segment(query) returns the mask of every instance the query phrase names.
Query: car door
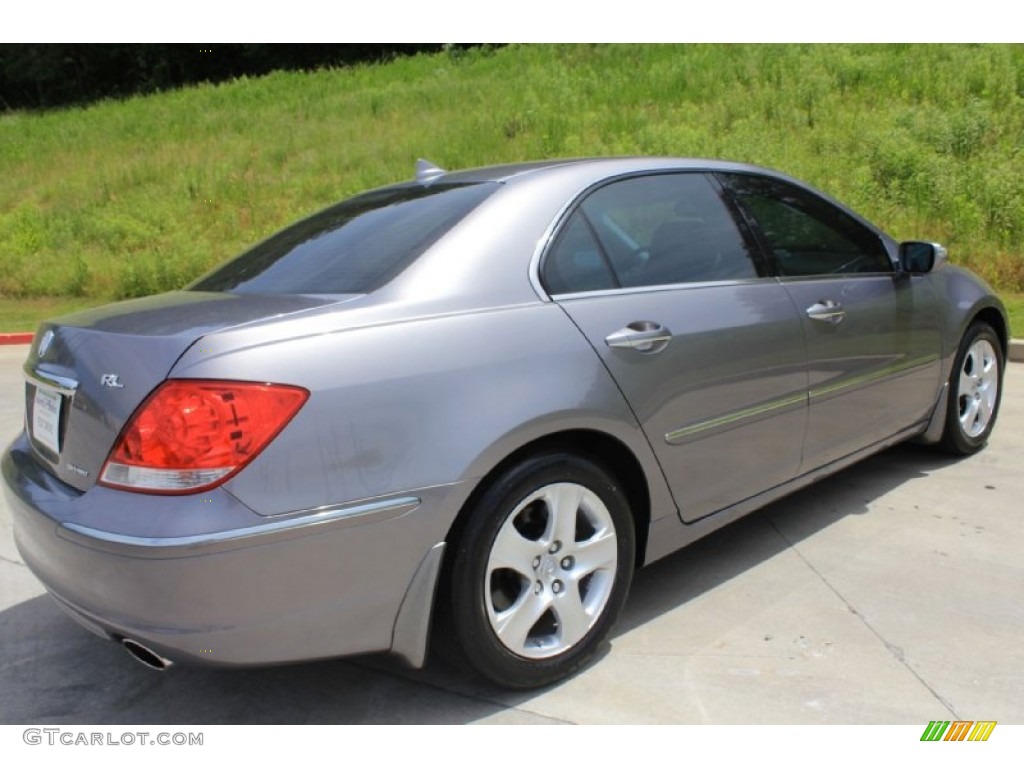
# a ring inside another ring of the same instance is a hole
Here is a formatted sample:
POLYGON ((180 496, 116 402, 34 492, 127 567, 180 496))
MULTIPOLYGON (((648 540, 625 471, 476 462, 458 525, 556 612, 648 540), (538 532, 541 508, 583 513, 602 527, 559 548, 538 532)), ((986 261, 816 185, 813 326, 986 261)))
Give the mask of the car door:
POLYGON ((925 279, 899 275, 879 233, 817 195, 783 181, 754 175, 722 174, 720 178, 747 215, 768 253, 780 280, 801 315, 807 348, 810 411, 801 472, 809 471, 885 439, 927 418, 935 402, 940 378, 940 320, 935 295, 925 279))
POLYGON ((699 173, 672 173, 629 177, 608 183, 587 194, 564 221, 541 265, 541 278, 546 288, 592 344, 630 404, 658 458, 684 521, 693 521, 791 479, 799 469, 806 418, 806 373, 800 320, 785 289, 767 274, 764 262, 740 232, 738 219, 709 177, 699 173))

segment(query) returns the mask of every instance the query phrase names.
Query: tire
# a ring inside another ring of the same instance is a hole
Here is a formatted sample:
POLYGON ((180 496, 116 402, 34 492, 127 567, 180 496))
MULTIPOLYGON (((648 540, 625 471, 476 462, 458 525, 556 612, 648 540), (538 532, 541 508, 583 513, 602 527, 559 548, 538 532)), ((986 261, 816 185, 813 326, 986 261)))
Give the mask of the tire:
POLYGON ((480 676, 503 687, 525 689, 546 685, 573 674, 592 658, 612 627, 628 593, 634 567, 634 521, 623 492, 609 472, 587 459, 562 452, 532 457, 504 472, 476 499, 454 551, 449 580, 448 628, 461 656, 480 676))
POLYGON ((1001 343, 993 330, 987 323, 977 322, 969 327, 962 340, 950 375, 947 413, 941 448, 955 455, 970 455, 982 449, 988 440, 996 421, 1001 397, 1003 368, 1004 364, 1001 343))

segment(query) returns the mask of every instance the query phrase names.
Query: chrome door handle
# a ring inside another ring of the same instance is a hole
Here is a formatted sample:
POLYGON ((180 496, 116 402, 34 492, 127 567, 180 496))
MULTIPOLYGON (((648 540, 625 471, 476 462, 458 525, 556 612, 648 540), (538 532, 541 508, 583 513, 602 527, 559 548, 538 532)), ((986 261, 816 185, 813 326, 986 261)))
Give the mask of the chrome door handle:
POLYGON ((641 352, 656 353, 664 349, 672 339, 672 332, 660 324, 650 321, 635 321, 605 337, 605 342, 609 347, 631 349, 641 352))
POLYGON ((811 319, 836 324, 840 323, 845 317, 845 311, 840 303, 831 300, 816 303, 807 309, 806 314, 811 319))

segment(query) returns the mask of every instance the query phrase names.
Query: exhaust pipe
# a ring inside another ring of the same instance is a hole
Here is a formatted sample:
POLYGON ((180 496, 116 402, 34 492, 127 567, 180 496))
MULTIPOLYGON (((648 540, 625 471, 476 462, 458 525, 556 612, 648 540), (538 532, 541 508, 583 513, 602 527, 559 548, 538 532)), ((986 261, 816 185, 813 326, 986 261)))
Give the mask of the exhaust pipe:
POLYGON ((173 662, 168 659, 161 656, 149 648, 136 641, 126 638, 121 641, 122 645, 132 658, 148 668, 157 671, 164 671, 173 665, 173 662))

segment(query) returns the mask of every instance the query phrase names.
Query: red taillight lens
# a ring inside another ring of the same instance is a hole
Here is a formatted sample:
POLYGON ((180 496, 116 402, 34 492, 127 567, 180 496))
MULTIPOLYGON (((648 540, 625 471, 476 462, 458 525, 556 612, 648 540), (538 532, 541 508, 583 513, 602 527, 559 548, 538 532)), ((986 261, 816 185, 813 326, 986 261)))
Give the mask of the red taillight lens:
POLYGON ((189 493, 207 489, 223 482, 255 457, 285 426, 310 396, 305 389, 286 385, 204 380, 170 380, 158 387, 139 407, 122 430, 103 468, 99 482, 104 485, 154 493, 189 493))

